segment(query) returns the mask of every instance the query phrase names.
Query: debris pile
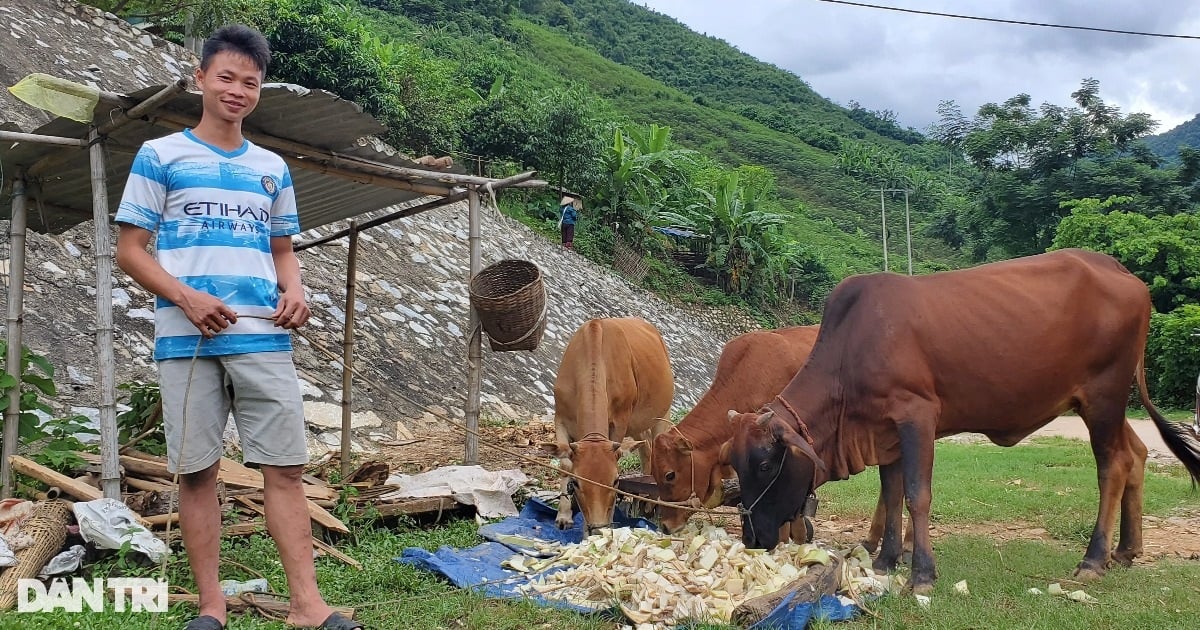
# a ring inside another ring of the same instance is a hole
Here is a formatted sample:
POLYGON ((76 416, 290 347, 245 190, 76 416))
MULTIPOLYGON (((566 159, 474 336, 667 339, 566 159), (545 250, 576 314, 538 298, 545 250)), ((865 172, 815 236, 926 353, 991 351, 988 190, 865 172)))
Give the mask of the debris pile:
POLYGON ((841 553, 811 544, 783 543, 771 552, 747 548, 720 527, 707 526, 671 537, 643 529, 620 528, 604 530, 576 544, 538 543, 530 553, 549 557, 514 556, 504 564, 511 569, 538 576, 521 589, 526 593, 593 609, 608 609, 616 602, 626 617, 635 624, 675 624, 690 620, 717 621, 723 623, 753 621, 766 615, 785 595, 806 586, 813 602, 824 594, 836 594, 860 602, 862 597, 879 595, 894 586, 902 586, 899 578, 873 573, 868 553, 861 546, 841 553))

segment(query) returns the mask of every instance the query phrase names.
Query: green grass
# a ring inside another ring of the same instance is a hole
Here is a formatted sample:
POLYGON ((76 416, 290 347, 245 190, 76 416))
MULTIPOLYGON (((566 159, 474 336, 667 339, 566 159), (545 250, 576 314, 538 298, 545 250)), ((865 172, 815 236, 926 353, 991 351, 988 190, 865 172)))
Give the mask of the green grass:
MULTIPOLYGON (((871 605, 879 619, 867 615, 848 623, 816 625, 821 628, 1176 628, 1193 627, 1200 616, 1200 563, 1178 560, 1114 570, 1097 583, 1082 587, 1101 604, 1080 604, 1045 595, 1035 597, 1026 592, 1031 586, 1045 590, 1050 582, 1062 582, 1067 591, 1081 587, 1067 581, 1082 554, 1095 514, 1097 493, 1094 463, 1087 443, 1056 438, 1005 448, 982 444, 939 443, 936 452, 933 515, 936 523, 960 525, 989 522, 1015 522, 1046 528, 1053 541, 1020 540, 1002 543, 976 536, 951 534, 938 538, 934 547, 940 575, 930 609, 920 609, 911 597, 887 597, 871 605), (966 579, 972 595, 965 597, 953 593, 953 583, 966 579)), ((386 528, 374 523, 354 523, 354 535, 338 542, 339 548, 365 565, 361 572, 330 558, 318 559, 318 579, 326 599, 333 604, 358 608, 358 618, 378 629, 484 628, 490 630, 529 628, 615 629, 614 620, 549 610, 518 602, 487 600, 453 588, 433 575, 394 562, 405 548, 467 547, 479 543, 474 519, 464 519, 425 528, 408 523, 386 528)), ((144 614, 0 614, 0 628, 120 628, 124 630, 154 630, 181 627, 195 612, 180 605, 161 615, 144 614)), ((257 578, 239 564, 265 576, 277 590, 283 590, 284 578, 272 541, 262 535, 223 541, 223 579, 257 578)), ((1180 467, 1150 465, 1146 474, 1145 513, 1162 516, 1200 511, 1200 495, 1193 492, 1180 467)), ((827 484, 821 490, 821 515, 864 519, 872 512, 878 488, 877 473, 869 470, 849 480, 827 484)), ((82 576, 157 575, 157 567, 121 568, 114 556, 89 566, 82 576)), ((286 625, 252 615, 231 616, 235 629, 283 630, 286 625)), ((171 584, 195 590, 181 553, 168 565, 171 584)))
MULTIPOLYGON (((988 444, 968 444, 940 442, 936 445, 931 519, 934 523, 1021 522, 1044 528, 1054 537, 1085 545, 1095 521, 1099 492, 1094 456, 1085 442, 1060 438, 1039 438, 1030 443, 1007 448, 988 444)), ((1182 465, 1164 466, 1149 462, 1145 478, 1144 507, 1147 515, 1166 516, 1181 510, 1200 510, 1200 496, 1192 492, 1182 465)), ((879 486, 877 470, 870 469, 848 480, 826 484, 818 491, 821 513, 856 518, 870 517, 875 508, 879 486)))
POLYGON ((851 622, 814 624, 819 630, 878 628, 1042 628, 1056 630, 1110 628, 1194 628, 1200 613, 1200 604, 1195 585, 1200 570, 1195 562, 1164 561, 1155 565, 1112 570, 1101 581, 1083 586, 1067 581, 1080 556, 1080 551, 1032 541, 1017 541, 1000 544, 983 537, 959 536, 939 540, 933 547, 938 561, 939 578, 928 609, 921 608, 910 596, 886 596, 871 607, 876 616, 864 615, 851 622), (1059 582, 1067 592, 1081 588, 1100 601, 1096 604, 1084 604, 1045 594, 1050 582, 1059 582), (970 593, 965 597, 954 592, 954 583, 966 579, 970 593), (1043 595, 1028 594, 1029 587, 1042 589, 1043 595))

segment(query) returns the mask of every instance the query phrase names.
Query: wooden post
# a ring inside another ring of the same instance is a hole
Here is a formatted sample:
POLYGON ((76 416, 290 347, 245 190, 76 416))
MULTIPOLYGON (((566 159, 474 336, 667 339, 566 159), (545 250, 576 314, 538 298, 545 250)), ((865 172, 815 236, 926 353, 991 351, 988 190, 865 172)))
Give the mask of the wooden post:
POLYGON ((94 250, 95 254, 97 319, 96 334, 96 348, 98 357, 100 398, 99 417, 102 461, 100 482, 104 497, 120 500, 119 446, 115 415, 115 364, 113 343, 112 290, 112 250, 106 182, 104 148, 98 131, 94 126, 89 132, 91 179, 95 235, 94 250))
POLYGON ((881 210, 882 233, 883 251, 883 270, 888 272, 887 226, 886 228, 886 210, 884 194, 884 189, 880 188, 881 210))
POLYGON ((356 277, 356 265, 358 245, 358 222, 352 219, 349 230, 349 250, 346 280, 346 298, 343 343, 342 390, 341 401, 342 420, 340 450, 341 459, 340 468, 343 481, 351 474, 352 389, 353 341, 354 333, 356 277))
POLYGON ((2 459, 0 463, 0 498, 11 498, 14 485, 10 457, 16 455, 20 413, 20 381, 22 374, 21 366, 23 342, 22 333, 24 275, 25 269, 26 206, 27 202, 24 173, 19 170, 13 180, 11 214, 9 230, 11 251, 10 258, 6 330, 7 345, 6 371, 18 380, 10 396, 6 412, 3 434, 2 459))
POLYGON ((908 275, 913 275, 912 243, 911 234, 910 212, 909 203, 909 192, 906 188, 904 192, 905 198, 905 210, 906 232, 907 245, 908 267, 908 275))
MULTIPOLYGON (((469 430, 466 439, 465 464, 470 465, 478 464, 478 437, 475 433, 479 427, 482 356, 482 329, 478 314, 473 306, 470 309, 468 341, 468 383, 466 407, 466 425, 469 430)), ((481 269, 480 206, 479 193, 477 187, 469 187, 468 202, 470 269, 467 287, 481 269)))

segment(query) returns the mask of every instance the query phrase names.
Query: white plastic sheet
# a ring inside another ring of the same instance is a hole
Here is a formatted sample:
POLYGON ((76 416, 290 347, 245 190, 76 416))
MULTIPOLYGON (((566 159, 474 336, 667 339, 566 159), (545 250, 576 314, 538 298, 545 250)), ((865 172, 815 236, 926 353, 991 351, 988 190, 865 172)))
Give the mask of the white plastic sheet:
POLYGON ((518 512, 511 496, 528 481, 528 477, 518 469, 505 470, 492 472, 477 466, 447 466, 416 475, 394 474, 389 477, 386 483, 399 486, 398 490, 383 496, 383 500, 445 496, 451 496, 460 503, 474 505, 481 516, 490 517, 516 516, 518 512))

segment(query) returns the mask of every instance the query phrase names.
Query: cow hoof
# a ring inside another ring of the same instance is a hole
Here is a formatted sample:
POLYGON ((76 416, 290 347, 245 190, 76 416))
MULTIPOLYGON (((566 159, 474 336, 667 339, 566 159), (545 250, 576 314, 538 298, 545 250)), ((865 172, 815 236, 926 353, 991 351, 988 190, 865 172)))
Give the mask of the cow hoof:
POLYGON ((574 525, 573 519, 564 519, 560 517, 555 519, 555 523, 558 529, 562 530, 566 530, 571 529, 574 525))
POLYGON ((873 555, 877 551, 878 545, 878 541, 864 540, 859 543, 868 553, 873 555))
POLYGON ((934 584, 930 583, 914 583, 912 586, 912 591, 914 595, 921 595, 926 596, 931 594, 934 589, 934 584))
POLYGON ((1132 566, 1134 559, 1140 555, 1140 552, 1136 551, 1124 551, 1119 549, 1112 554, 1113 561, 1124 567, 1128 567, 1132 566))
POLYGON ((1081 582, 1087 583, 1096 581, 1102 578, 1104 574, 1104 570, 1098 570, 1091 568, 1081 566, 1076 569, 1073 575, 1073 578, 1081 582))

